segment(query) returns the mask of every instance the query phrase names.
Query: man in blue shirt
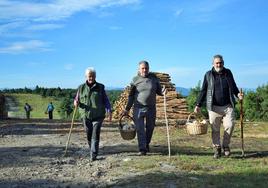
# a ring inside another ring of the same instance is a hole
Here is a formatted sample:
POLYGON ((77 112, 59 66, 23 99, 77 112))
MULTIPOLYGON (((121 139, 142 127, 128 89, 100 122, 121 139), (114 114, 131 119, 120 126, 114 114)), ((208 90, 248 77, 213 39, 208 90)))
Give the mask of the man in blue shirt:
POLYGON ((54 107, 51 101, 48 105, 47 110, 47 111, 49 115, 49 119, 53 119, 53 113, 54 107))

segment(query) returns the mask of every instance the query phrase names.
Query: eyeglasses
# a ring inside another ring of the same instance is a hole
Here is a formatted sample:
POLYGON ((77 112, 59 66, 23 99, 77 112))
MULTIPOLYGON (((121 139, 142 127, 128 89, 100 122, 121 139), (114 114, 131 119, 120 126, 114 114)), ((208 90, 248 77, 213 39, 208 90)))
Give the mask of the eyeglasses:
POLYGON ((223 62, 215 62, 215 64, 223 64, 223 62))

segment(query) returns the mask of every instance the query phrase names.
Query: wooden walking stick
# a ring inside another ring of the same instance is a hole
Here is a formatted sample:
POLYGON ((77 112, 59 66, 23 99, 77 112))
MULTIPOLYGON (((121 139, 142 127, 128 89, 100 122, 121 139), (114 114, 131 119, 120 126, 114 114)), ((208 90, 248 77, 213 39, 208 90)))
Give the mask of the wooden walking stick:
MULTIPOLYGON (((243 99, 239 101, 240 105, 240 121, 241 135, 240 134, 241 138, 241 143, 242 157, 244 157, 244 145, 243 130, 243 116, 244 118, 243 109, 243 99)), ((240 94, 243 95, 242 88, 240 90, 240 94)))
POLYGON ((65 151, 63 156, 66 156, 69 143, 70 139, 73 126, 74 122, 75 115, 77 110, 77 107, 75 107, 73 114, 71 125, 68 137, 66 144, 66 146, 65 151))
POLYGON ((167 112, 166 107, 167 109, 166 104, 166 92, 164 92, 164 112, 165 116, 166 128, 167 132, 168 146, 169 158, 169 160, 171 155, 170 146, 170 142, 169 129, 167 116, 167 112))

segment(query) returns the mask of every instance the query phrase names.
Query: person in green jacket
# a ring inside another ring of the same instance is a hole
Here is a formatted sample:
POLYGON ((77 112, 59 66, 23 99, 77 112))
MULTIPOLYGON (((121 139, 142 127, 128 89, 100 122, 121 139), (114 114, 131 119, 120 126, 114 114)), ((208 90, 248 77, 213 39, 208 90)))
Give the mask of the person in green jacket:
POLYGON ((87 135, 87 139, 90 151, 90 160, 93 161, 97 159, 98 152, 99 148, 100 135, 102 123, 106 116, 106 112, 110 122, 112 119, 111 106, 108 98, 105 91, 105 87, 103 84, 96 82, 96 72, 94 68, 90 67, 85 70, 86 82, 80 85, 77 92, 76 96, 74 100, 74 107, 78 107, 79 113, 82 119, 83 124, 87 135))

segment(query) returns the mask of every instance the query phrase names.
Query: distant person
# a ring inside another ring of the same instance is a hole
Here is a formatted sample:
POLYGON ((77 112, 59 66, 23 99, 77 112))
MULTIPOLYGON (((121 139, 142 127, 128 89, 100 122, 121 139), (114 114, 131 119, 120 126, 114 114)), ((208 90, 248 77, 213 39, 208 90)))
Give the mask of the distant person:
POLYGON ((87 139, 90 151, 90 160, 94 162, 97 158, 99 147, 101 127, 106 114, 106 111, 110 122, 112 119, 111 106, 108 98, 105 91, 105 87, 103 84, 96 82, 96 72, 94 68, 90 67, 85 70, 86 82, 82 84, 78 87, 78 91, 74 100, 74 106, 78 108, 80 116, 82 119, 85 130, 87 135, 87 139))
POLYGON ((163 95, 166 89, 161 87, 159 79, 154 74, 149 72, 149 63, 146 61, 140 61, 138 67, 138 74, 133 79, 130 85, 131 85, 130 92, 128 98, 128 102, 125 109, 121 114, 126 116, 134 103, 133 113, 133 117, 137 130, 138 143, 139 151, 139 155, 146 155, 147 152, 149 152, 149 146, 153 133, 155 125, 156 115, 156 95, 163 95))
POLYGON ((202 86, 201 91, 197 100, 195 110, 196 113, 200 112, 200 108, 203 103, 206 102, 206 106, 209 114, 209 119, 212 129, 212 142, 214 149, 214 158, 219 158, 223 148, 224 155, 228 157, 231 154, 229 145, 234 127, 235 123, 235 115, 234 110, 236 102, 234 96, 238 97, 241 101, 243 99, 243 95, 239 93, 239 91, 236 84, 231 71, 224 67, 224 61, 222 55, 215 55, 213 58, 212 69, 206 72, 202 86), (224 132, 222 144, 220 138, 220 128, 223 121, 224 132))
POLYGON ((47 107, 47 112, 49 116, 49 119, 53 119, 53 115, 54 107, 52 103, 53 102, 50 102, 47 107))
POLYGON ((25 103, 24 109, 26 113, 26 118, 29 119, 30 119, 30 112, 32 111, 32 107, 27 103, 25 103))

